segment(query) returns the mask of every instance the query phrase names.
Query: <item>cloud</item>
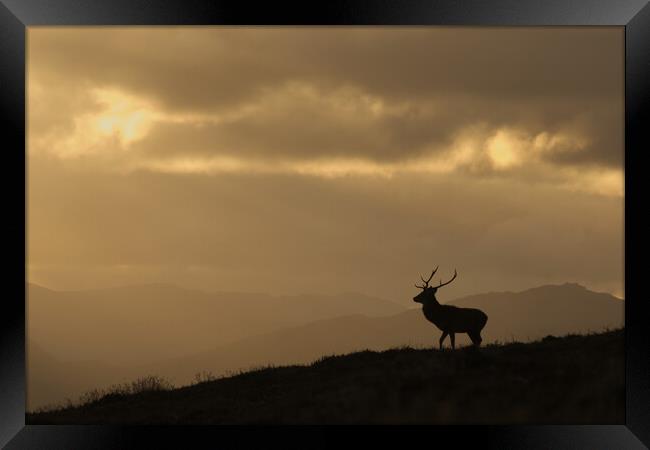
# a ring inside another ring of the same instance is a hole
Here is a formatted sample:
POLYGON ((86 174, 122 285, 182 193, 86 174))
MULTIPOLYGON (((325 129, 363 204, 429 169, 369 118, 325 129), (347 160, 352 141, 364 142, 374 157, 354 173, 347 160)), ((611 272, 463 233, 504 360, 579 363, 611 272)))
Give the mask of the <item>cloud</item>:
MULTIPOLYGON (((175 28, 162 30, 141 28, 71 29, 35 28, 29 34, 30 106, 34 104, 34 131, 48 130, 48 120, 61 122, 57 129, 62 136, 85 125, 75 123, 86 110, 96 113, 104 104, 97 100, 97 91, 134 99, 147 106, 156 119, 150 125, 155 128, 140 144, 143 151, 178 156, 264 155, 298 159, 347 156, 377 161, 406 159, 444 149, 461 130, 483 123, 495 130, 507 126, 532 134, 572 134, 575 141, 589 135, 590 145, 581 152, 554 152, 548 159, 557 164, 622 166, 622 102, 623 90, 622 32, 614 29, 555 29, 359 28, 175 28), (59 105, 71 114, 52 115, 59 105), (65 104, 68 95, 75 100, 74 109, 65 104)), ((111 129, 107 112, 103 111, 106 128, 111 129)))
POLYGON ((31 161, 28 212, 28 258, 34 283, 40 278, 45 285, 75 287, 75 278, 89 276, 83 283, 96 286, 159 281, 204 288, 274 292, 323 292, 360 291, 395 299, 403 298, 419 275, 435 264, 458 269, 464 279, 447 297, 491 289, 523 289, 540 283, 576 280, 592 286, 601 283, 621 283, 623 266, 622 235, 623 204, 619 198, 601 197, 579 191, 568 192, 549 184, 514 183, 504 178, 475 180, 459 174, 404 173, 388 179, 376 177, 342 177, 334 183, 327 179, 276 174, 201 176, 173 176, 152 172, 139 172, 128 175, 90 172, 57 162, 31 161), (206 269, 200 272, 189 270, 197 265, 206 269))
POLYGON ((43 127, 44 132, 30 133, 30 153, 45 153, 67 160, 82 160, 87 167, 124 172, 144 170, 173 174, 209 174, 234 173, 257 174, 288 174, 334 178, 346 176, 375 176, 388 178, 407 173, 464 173, 479 176, 505 176, 512 179, 531 180, 531 173, 537 180, 603 195, 622 196, 622 171, 614 167, 594 165, 578 171, 556 164, 562 160, 580 161, 589 152, 592 136, 584 131, 584 121, 567 123, 556 131, 529 132, 524 125, 498 127, 495 122, 473 122, 453 121, 454 113, 434 103, 418 104, 390 104, 351 88, 342 88, 333 93, 322 92, 309 85, 292 83, 279 90, 268 93, 253 103, 222 113, 173 113, 158 109, 152 102, 116 89, 95 88, 89 91, 88 110, 73 116, 73 126, 43 127), (593 182, 603 173, 607 173, 609 183, 593 182))
POLYGON ((75 79, 102 84, 118 84, 130 90, 155 98, 171 110, 190 109, 222 110, 255 96, 256 89, 272 87, 291 80, 302 80, 317 84, 336 85, 343 81, 356 86, 364 86, 375 95, 412 99, 429 94, 456 92, 501 98, 617 95, 622 81, 622 30, 612 28, 573 29, 559 28, 486 28, 402 27, 368 28, 241 27, 101 28, 38 28, 30 29, 29 48, 38 57, 31 60, 36 70, 67 79, 63 67, 75 73, 75 79))

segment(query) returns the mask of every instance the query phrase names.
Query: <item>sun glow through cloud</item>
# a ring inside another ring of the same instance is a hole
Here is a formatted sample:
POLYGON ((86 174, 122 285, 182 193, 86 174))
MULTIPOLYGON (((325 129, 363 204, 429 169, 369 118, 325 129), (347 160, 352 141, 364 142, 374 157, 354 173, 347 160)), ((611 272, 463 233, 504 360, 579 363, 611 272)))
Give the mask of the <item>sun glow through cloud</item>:
MULTIPOLYGON (((113 157, 115 170, 125 173, 141 170, 171 174, 190 174, 215 175, 227 173, 258 174, 290 174, 331 179, 346 177, 377 177, 390 179, 397 175, 413 173, 446 174, 461 170, 478 170, 511 171, 529 166, 544 167, 541 160, 546 154, 583 151, 588 142, 584 137, 558 132, 541 131, 533 134, 507 127, 494 130, 480 126, 471 125, 459 131, 454 140, 443 148, 434 147, 418 157, 395 161, 378 161, 360 157, 268 158, 238 156, 238 152, 225 153, 221 150, 212 156, 183 155, 183 149, 176 149, 172 155, 163 157, 151 153, 140 154, 138 144, 146 141, 155 126, 168 126, 172 124, 183 124, 189 126, 213 126, 224 122, 253 120, 269 99, 263 97, 260 104, 253 104, 225 113, 196 115, 164 112, 149 101, 116 89, 96 88, 87 93, 99 106, 98 110, 76 117, 73 133, 60 136, 47 135, 47 150, 64 159, 101 155, 113 157)), ((590 169, 580 170, 549 168, 557 186, 574 191, 581 191, 607 196, 623 196, 623 175, 621 169, 590 169)), ((337 110, 337 114, 357 114, 360 108, 378 116, 399 111, 401 107, 387 105, 383 102, 346 89, 339 92, 342 97, 326 99, 326 103, 337 110)), ((317 91, 302 85, 289 85, 289 91, 313 99, 317 98, 317 91)), ((42 91, 35 89, 35 95, 42 91)))
POLYGON ((521 164, 521 156, 519 153, 522 149, 522 142, 516 138, 513 134, 510 134, 503 130, 500 130, 486 142, 487 152, 494 166, 497 170, 506 169, 521 164))
MULTIPOLYGON (((450 112, 448 103, 434 98, 421 102, 390 99, 350 84, 329 88, 299 80, 289 80, 274 89, 261 88, 258 95, 230 108, 211 111, 172 111, 151 99, 114 86, 94 87, 79 93, 95 106, 91 110, 74 115, 72 130, 63 132, 57 130, 38 136, 30 135, 30 152, 47 152, 61 159, 110 160, 112 169, 124 173, 141 170, 172 174, 188 174, 217 175, 221 173, 277 173, 333 179, 344 177, 378 177, 389 179, 399 174, 418 173, 442 174, 455 172, 472 173, 482 176, 487 173, 513 175, 533 169, 537 172, 547 170, 553 183, 562 188, 585 191, 608 196, 622 196, 621 169, 598 170, 590 168, 578 171, 569 168, 555 167, 545 161, 549 157, 580 154, 588 148, 591 140, 575 129, 529 129, 513 125, 492 126, 486 121, 470 121, 456 129, 451 139, 418 142, 409 147, 401 138, 434 131, 450 112), (149 142, 161 132, 171 128, 187 134, 187 139, 149 142), (313 137, 299 147, 290 136, 295 132, 313 133, 313 137), (400 148, 404 145, 404 157, 376 158, 373 154, 396 153, 386 142, 400 148), (310 145, 322 146, 322 141, 335 152, 330 155, 321 149, 311 150, 310 145), (386 125, 397 124, 399 135, 386 134, 386 125), (292 123, 281 133, 273 124, 292 123), (338 141, 344 146, 350 146, 349 153, 334 144, 338 141), (231 126, 242 131, 232 138, 231 126), (209 138, 194 138, 207 131, 209 138), (272 145, 272 149, 263 154, 266 145, 272 145)), ((39 108, 47 108, 47 103, 39 101, 49 93, 36 81, 30 84, 30 100, 39 108)))

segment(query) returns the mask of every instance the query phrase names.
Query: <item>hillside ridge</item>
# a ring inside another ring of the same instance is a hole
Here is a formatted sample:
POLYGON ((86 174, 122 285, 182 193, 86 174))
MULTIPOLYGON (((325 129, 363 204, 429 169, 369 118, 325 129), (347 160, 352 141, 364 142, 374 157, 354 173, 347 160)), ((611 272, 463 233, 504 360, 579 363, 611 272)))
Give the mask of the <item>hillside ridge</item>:
POLYGON ((111 392, 86 404, 27 415, 27 424, 206 424, 229 423, 470 423, 474 424, 537 423, 623 423, 625 399, 624 332, 620 329, 592 335, 548 336, 540 341, 487 346, 481 349, 445 350, 402 348, 323 357, 311 364, 261 368, 227 377, 169 390, 160 385, 148 386, 152 389, 125 395, 111 392))

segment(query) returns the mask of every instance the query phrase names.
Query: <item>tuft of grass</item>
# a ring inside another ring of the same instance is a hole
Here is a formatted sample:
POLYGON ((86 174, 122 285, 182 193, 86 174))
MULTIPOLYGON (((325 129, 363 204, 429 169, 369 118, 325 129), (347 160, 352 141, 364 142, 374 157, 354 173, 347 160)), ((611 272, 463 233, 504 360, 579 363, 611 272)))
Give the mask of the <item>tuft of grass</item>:
POLYGON ((194 385, 215 381, 218 378, 209 371, 205 371, 198 372, 195 374, 194 379, 194 385))
POLYGON ((96 388, 88 391, 82 394, 76 402, 67 397, 65 402, 58 404, 50 404, 35 410, 28 414, 38 414, 49 413, 84 407, 110 400, 114 400, 138 394, 165 391, 169 391, 175 388, 173 384, 165 378, 157 375, 148 375, 129 382, 118 384, 114 384, 106 388, 96 388))

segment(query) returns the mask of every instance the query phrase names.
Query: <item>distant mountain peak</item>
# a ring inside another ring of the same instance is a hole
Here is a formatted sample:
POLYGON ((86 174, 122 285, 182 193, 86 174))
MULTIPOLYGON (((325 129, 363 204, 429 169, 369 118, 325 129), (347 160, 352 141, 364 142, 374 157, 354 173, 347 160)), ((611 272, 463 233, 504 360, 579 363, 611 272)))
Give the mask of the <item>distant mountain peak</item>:
POLYGON ((136 283, 132 284, 108 286, 89 288, 72 288, 54 289, 31 282, 26 282, 26 287, 31 288, 42 289, 54 292, 88 292, 103 291, 116 290, 139 289, 155 289, 178 290, 186 291, 195 289, 188 289, 171 283, 165 282, 136 283))
POLYGON ((566 287, 570 287, 582 289, 587 289, 586 287, 576 282, 565 282, 562 286, 566 287))
POLYGON ((26 288, 27 290, 32 289, 39 289, 47 291, 54 292, 54 290, 48 287, 38 284, 31 282, 26 281, 26 288))
POLYGON ((560 289, 565 290, 569 290, 590 291, 588 288, 576 282, 567 282, 560 284, 549 284, 543 285, 536 287, 527 289, 520 292, 521 293, 538 291, 551 290, 556 290, 560 289))

